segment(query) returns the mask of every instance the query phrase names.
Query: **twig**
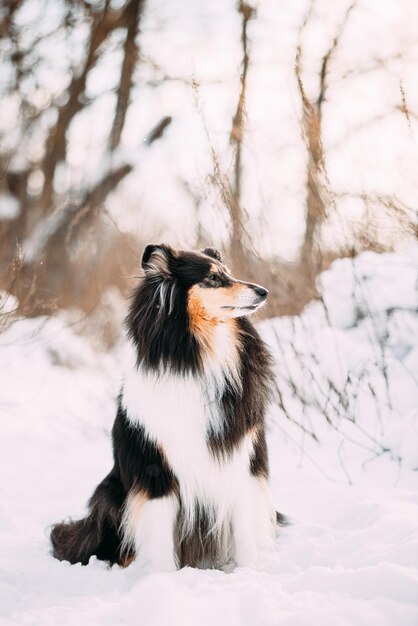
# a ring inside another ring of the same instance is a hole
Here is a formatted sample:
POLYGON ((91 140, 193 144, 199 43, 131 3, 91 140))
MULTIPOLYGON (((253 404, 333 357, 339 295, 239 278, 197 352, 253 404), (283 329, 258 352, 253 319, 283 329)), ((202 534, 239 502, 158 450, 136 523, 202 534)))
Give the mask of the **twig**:
POLYGON ((113 124, 110 136, 110 150, 114 151, 120 142, 122 132, 124 125, 133 83, 133 77, 134 71, 138 57, 138 45, 136 39, 139 29, 139 24, 141 13, 143 9, 144 0, 130 0, 125 8, 127 25, 126 37, 124 45, 124 55, 121 70, 121 74, 118 92, 117 93, 117 100, 113 124))

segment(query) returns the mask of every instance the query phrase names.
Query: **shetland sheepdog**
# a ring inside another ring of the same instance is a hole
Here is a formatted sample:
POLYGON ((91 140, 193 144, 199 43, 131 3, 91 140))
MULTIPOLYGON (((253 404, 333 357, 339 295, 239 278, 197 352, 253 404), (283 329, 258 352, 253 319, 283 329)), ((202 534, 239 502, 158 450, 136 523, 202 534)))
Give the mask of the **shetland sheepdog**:
POLYGON ((221 568, 229 563, 242 566, 256 563, 262 551, 272 546, 277 526, 286 519, 273 509, 268 484, 268 460, 265 433, 265 415, 272 391, 272 361, 268 350, 248 317, 266 301, 268 291, 264 287, 233 278, 217 250, 208 247, 201 252, 177 250, 163 244, 146 246, 142 260, 143 276, 133 294, 126 322, 128 339, 124 368, 124 376, 112 432, 114 467, 94 491, 88 505, 88 514, 84 519, 56 524, 51 531, 53 554, 57 559, 87 564, 91 556, 125 566, 134 560, 146 571, 170 571, 185 566, 221 568))

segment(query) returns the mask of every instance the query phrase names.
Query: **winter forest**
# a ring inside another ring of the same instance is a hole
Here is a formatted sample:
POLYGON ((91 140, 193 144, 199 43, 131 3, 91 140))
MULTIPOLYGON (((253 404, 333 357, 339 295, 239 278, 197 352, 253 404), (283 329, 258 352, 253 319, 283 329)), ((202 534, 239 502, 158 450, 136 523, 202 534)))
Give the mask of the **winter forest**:
POLYGON ((0 625, 117 625, 339 626, 416 626, 418 618, 418 212, 418 2, 408 0, 4 0, 0 10, 0 625), (130 567, 111 567, 93 557, 86 567, 52 559, 48 537, 51 524, 67 516, 82 517, 90 493, 111 465, 111 430, 119 386, 128 298, 141 273, 141 252, 150 241, 184 249, 218 248, 235 277, 267 287, 268 303, 252 320, 274 355, 275 388, 266 424, 274 505, 292 521, 279 534, 274 550, 255 568, 239 567, 229 571, 184 568, 176 572, 137 576, 130 567))

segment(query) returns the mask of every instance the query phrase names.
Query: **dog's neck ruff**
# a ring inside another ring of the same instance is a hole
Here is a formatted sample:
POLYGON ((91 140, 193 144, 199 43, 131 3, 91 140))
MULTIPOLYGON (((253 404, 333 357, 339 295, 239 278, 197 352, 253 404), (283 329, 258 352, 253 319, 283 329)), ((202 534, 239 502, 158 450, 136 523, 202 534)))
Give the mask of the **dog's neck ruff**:
POLYGON ((240 342, 237 330, 235 326, 235 319, 228 322, 220 322, 213 326, 210 335, 205 337, 210 343, 203 342, 192 333, 191 336, 177 346, 171 344, 170 348, 173 352, 176 359, 174 368, 165 357, 166 351, 163 349, 161 358, 153 359, 151 368, 149 355, 139 355, 135 340, 130 340, 126 346, 125 373, 129 371, 138 372, 143 376, 149 375, 161 380, 174 379, 179 378, 179 380, 194 379, 207 394, 209 402, 219 401, 227 386, 239 394, 242 384, 240 373, 241 368, 240 355, 240 342), (184 362, 181 368, 178 364, 181 358, 181 354, 188 342, 196 346, 192 356, 197 356, 198 367, 194 359, 190 363, 184 362))

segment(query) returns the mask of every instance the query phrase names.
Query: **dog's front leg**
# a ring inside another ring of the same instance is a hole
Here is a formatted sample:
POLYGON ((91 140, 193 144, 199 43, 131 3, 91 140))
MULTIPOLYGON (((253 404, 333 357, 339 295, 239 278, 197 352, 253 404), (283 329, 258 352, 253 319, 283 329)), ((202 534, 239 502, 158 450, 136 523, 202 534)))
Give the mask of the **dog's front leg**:
POLYGON ((147 500, 143 502, 135 523, 135 542, 136 560, 143 570, 155 572, 164 572, 176 570, 178 564, 175 552, 174 535, 179 505, 177 497, 173 494, 171 495, 147 500))
POLYGON ((232 529, 234 552, 234 560, 238 566, 250 566, 255 564, 257 560, 257 552, 256 539, 254 530, 253 515, 251 508, 253 503, 246 490, 242 490, 239 498, 236 502, 233 510, 232 519, 232 529))
POLYGON ((269 485, 267 480, 264 476, 252 477, 252 495, 253 501, 252 508, 257 548, 259 551, 272 549, 274 545, 274 541, 276 534, 276 513, 272 503, 269 485))
POLYGON ((234 545, 235 559, 238 566, 250 566, 255 564, 259 559, 263 550, 272 549, 274 544, 275 512, 272 506, 267 480, 263 477, 251 477, 247 484, 241 485, 240 495, 235 504, 232 517, 232 528, 234 545))

